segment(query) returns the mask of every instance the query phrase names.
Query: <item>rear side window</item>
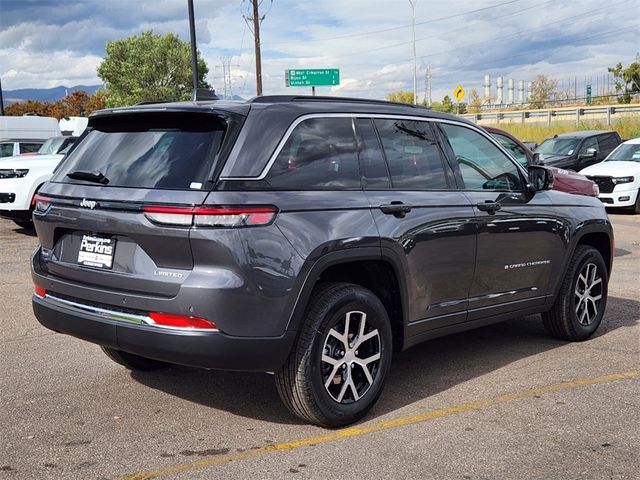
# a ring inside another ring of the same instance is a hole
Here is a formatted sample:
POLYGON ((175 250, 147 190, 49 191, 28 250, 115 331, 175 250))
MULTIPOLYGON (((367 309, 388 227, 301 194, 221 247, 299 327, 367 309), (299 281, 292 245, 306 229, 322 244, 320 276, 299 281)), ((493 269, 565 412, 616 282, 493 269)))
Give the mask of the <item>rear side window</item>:
POLYGON ((87 183, 86 180, 70 179, 67 174, 78 171, 101 172, 108 180, 107 186, 169 189, 200 189, 209 178, 216 155, 220 148, 225 130, 225 123, 221 118, 208 114, 156 113, 108 117, 95 121, 93 128, 67 158, 51 181, 67 183, 87 183))
POLYGON ((618 143, 616 136, 612 134, 599 137, 598 141, 602 154, 607 155, 617 147, 618 143))
POLYGON ((22 143, 21 141, 20 146, 20 152, 21 154, 38 152, 42 145, 41 143, 22 143))
POLYGON ((287 189, 342 189, 361 188, 356 146, 351 118, 341 118, 328 117, 306 119, 296 126, 289 136, 266 177, 266 181, 274 188, 287 189))
POLYGON ((355 119, 356 130, 358 134, 359 154, 363 188, 368 189, 390 189, 389 176, 380 144, 372 120, 368 118, 355 119))
POLYGON ((378 130, 386 157, 391 177, 392 187, 396 189, 411 190, 422 190, 447 189, 448 187, 444 164, 444 160, 430 124, 426 122, 397 119, 375 119, 375 124, 378 130))

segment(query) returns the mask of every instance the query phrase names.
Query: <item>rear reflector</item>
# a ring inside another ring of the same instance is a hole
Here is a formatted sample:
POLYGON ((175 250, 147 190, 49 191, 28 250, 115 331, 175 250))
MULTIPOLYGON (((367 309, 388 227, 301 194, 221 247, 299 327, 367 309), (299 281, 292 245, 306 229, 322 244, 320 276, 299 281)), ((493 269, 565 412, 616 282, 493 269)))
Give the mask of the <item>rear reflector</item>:
POLYGON ((34 287, 34 294, 40 298, 44 298, 46 295, 46 289, 36 284, 34 287))
POLYGON ((278 210, 273 206, 262 206, 214 207, 176 207, 144 206, 142 210, 148 219, 159 224, 179 226, 222 227, 226 228, 268 225, 274 220, 278 210))
POLYGON ((150 312, 148 316, 156 325, 161 326, 177 328, 218 330, 216 324, 203 318, 198 317, 177 315, 157 312, 150 312))

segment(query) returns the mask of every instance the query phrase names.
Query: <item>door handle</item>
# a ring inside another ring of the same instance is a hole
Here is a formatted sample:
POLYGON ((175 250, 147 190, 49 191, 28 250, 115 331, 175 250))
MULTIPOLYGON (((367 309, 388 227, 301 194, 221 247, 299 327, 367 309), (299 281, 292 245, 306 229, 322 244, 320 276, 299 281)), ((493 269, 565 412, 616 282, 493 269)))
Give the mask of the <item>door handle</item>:
POLYGON ((482 211, 488 212, 490 214, 495 214, 495 212, 501 209, 501 204, 496 202, 487 202, 483 203, 480 203, 476 205, 479 210, 482 211))
POLYGON ((384 204, 379 206, 380 210, 385 214, 393 215, 398 218, 404 218, 407 212, 408 213, 411 211, 412 207, 411 205, 405 204, 399 201, 393 201, 389 204, 384 204))

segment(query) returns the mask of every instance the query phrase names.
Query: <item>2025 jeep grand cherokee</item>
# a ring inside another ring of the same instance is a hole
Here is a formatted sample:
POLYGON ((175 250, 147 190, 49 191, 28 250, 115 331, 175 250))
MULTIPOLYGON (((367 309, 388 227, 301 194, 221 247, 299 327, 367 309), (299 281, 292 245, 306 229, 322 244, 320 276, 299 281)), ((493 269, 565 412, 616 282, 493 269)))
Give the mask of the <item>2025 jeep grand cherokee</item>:
POLYGON ((613 246, 612 229, 600 200, 551 190, 552 174, 543 166, 518 166, 492 137, 469 122, 422 108, 358 99, 265 96, 241 103, 216 101, 155 104, 101 111, 92 115, 87 131, 39 194, 33 218, 41 245, 32 257, 33 307, 38 320, 50 329, 99 344, 111 359, 131 369, 152 369, 171 363, 214 369, 274 371, 280 397, 295 415, 322 426, 340 426, 359 420, 379 398, 393 353, 426 340, 531 313, 541 313, 546 329, 559 338, 584 341, 599 327, 605 309, 613 246))

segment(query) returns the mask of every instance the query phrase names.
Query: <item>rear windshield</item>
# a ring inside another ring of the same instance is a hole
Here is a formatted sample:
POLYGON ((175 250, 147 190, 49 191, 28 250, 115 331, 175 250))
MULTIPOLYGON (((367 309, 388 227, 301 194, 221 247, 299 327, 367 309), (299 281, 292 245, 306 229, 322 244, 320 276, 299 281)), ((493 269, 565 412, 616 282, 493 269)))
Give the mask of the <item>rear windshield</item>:
POLYGON ((54 176, 52 182, 90 184, 89 180, 72 179, 67 175, 76 172, 92 172, 104 175, 107 186, 170 189, 201 189, 210 176, 215 157, 221 146, 226 124, 221 118, 208 114, 180 113, 154 113, 107 117, 95 120, 93 127, 66 159, 54 176))

